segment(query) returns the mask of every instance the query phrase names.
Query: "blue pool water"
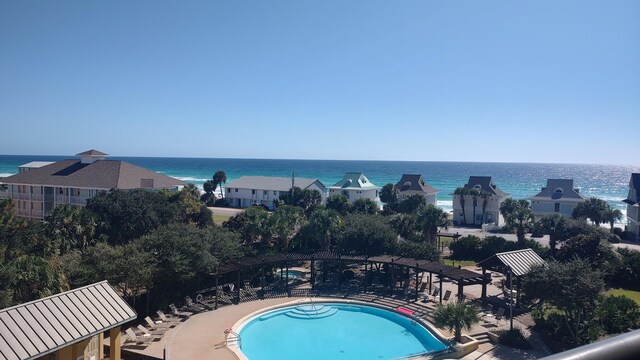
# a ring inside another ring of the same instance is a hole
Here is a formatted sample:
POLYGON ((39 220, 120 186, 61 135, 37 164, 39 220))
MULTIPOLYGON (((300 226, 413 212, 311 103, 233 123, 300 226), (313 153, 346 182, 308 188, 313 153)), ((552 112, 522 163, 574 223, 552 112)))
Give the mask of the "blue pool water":
POLYGON ((359 305, 335 303, 316 303, 291 306, 259 314, 247 322, 240 332, 242 342, 240 347, 249 360, 292 359, 318 360, 333 359, 389 359, 416 354, 441 351, 448 348, 424 327, 405 316, 389 311, 373 307, 359 305))
MULTIPOLYGON (((289 269, 288 271, 283 271, 283 272, 287 278, 292 279, 298 279, 303 277, 303 273, 302 271, 289 269)), ((279 278, 281 273, 279 269, 276 273, 276 277, 279 278)))

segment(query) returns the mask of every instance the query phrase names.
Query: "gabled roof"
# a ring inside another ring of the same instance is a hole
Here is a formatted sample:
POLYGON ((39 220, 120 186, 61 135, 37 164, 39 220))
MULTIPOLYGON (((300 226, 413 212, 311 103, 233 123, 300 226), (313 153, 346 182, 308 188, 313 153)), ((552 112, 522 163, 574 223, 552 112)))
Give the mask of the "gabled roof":
POLYGON ((497 186, 492 183, 492 178, 489 176, 470 176, 468 183, 464 187, 469 189, 474 188, 480 188, 481 190, 493 195, 500 197, 505 197, 509 195, 509 194, 497 188, 497 186))
POLYGON ((102 152, 94 149, 93 149, 86 151, 76 154, 76 156, 108 156, 108 154, 102 152))
MULTIPOLYGON (((226 188, 257 189, 275 191, 290 191, 292 184, 292 179, 288 177, 251 176, 241 176, 241 177, 225 185, 226 188)), ((312 184, 317 183, 320 188, 324 190, 324 185, 319 179, 304 178, 294 177, 294 186, 305 189, 311 186, 312 184)))
POLYGON ((363 173, 354 172, 352 173, 346 173, 342 179, 332 186, 328 187, 331 189, 361 189, 365 190, 372 189, 380 189, 369 181, 363 173))
POLYGON ((436 193, 440 191, 430 186, 424 179, 422 175, 416 174, 403 174, 399 182, 395 186, 396 189, 401 192, 406 191, 417 191, 424 192, 428 194, 436 193))
POLYGON ((99 160, 92 163, 82 163, 78 160, 69 159, 61 161, 25 172, 13 175, 3 179, 3 183, 12 184, 37 185, 87 188, 106 189, 132 189, 141 188, 143 180, 153 179, 153 189, 172 188, 185 185, 183 181, 119 160, 99 160))
POLYGON ((116 292, 106 281, 97 283, 27 303, 0 310, 0 358, 10 360, 36 359, 44 355, 91 337, 110 329, 136 319, 136 313, 116 292))
POLYGON ((577 189, 573 187, 573 179, 548 179, 546 187, 542 188, 541 192, 534 196, 529 198, 530 200, 539 201, 555 201, 566 200, 578 202, 585 200, 579 193, 577 189))
POLYGON ((633 206, 640 204, 640 173, 632 173, 631 176, 629 186, 630 190, 627 198, 622 201, 633 206))
POLYGON ((497 271, 504 272, 509 266, 515 276, 521 276, 529 272, 534 265, 542 265, 546 262, 536 253, 532 249, 528 248, 528 249, 517 250, 508 252, 498 253, 478 263, 477 266, 484 268, 493 269, 497 271))

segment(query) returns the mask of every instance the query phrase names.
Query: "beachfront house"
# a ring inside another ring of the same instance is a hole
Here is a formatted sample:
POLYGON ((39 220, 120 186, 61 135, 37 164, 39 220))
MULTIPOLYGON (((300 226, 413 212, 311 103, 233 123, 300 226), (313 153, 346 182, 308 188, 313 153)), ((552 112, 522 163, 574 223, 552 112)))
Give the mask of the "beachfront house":
POLYGON ((640 173, 632 173, 629 185, 629 190, 627 198, 623 200, 627 205, 627 230, 631 232, 633 237, 631 240, 640 241, 640 173))
POLYGON ((398 194, 398 200, 403 201, 407 197, 413 195, 418 195, 423 196, 428 204, 436 205, 436 196, 439 191, 428 184, 424 179, 422 175, 416 174, 403 174, 399 182, 394 186, 398 194))
POLYGON ((470 176, 467 184, 452 194, 453 198, 453 223, 459 225, 478 225, 491 224, 495 226, 501 226, 504 222, 500 213, 500 204, 507 198, 508 194, 499 189, 494 185, 490 176, 470 176))
POLYGON ((105 280, 97 283, 26 303, 0 310, 0 359, 22 360, 30 359, 45 360, 76 360, 105 359, 105 345, 109 344, 108 358, 112 360, 121 360, 121 326, 137 318, 137 314, 105 280), (109 334, 109 340, 105 341, 104 334, 109 334))
POLYGON ((281 195, 286 194, 294 187, 302 189, 317 190, 323 197, 327 189, 320 180, 316 179, 293 177, 245 176, 241 177, 229 183, 225 187, 225 197, 230 206, 240 208, 245 208, 256 205, 263 205, 272 210, 274 209, 274 202, 279 199, 281 195))
POLYGON ((585 200, 585 198, 579 194, 579 189, 574 187, 574 183, 573 179, 548 179, 546 187, 543 187, 538 194, 530 198, 532 210, 535 216, 543 216, 553 214, 558 214, 567 217, 571 217, 574 209, 577 204, 585 200))
POLYGON ((357 173, 346 173, 342 179, 332 186, 328 187, 328 196, 330 197, 340 195, 344 195, 350 204, 359 199, 368 199, 377 203, 379 199, 379 190, 381 189, 369 181, 363 173, 357 173))
POLYGON ((13 200, 17 217, 35 220, 46 218, 57 205, 68 204, 79 206, 85 206, 88 200, 101 191, 108 191, 112 189, 141 189, 158 190, 162 189, 177 190, 186 184, 182 181, 120 160, 109 160, 105 158, 109 155, 96 150, 90 150, 77 154, 80 159, 69 159, 51 163, 41 162, 33 162, 19 167, 19 173, 2 179, 7 188, 6 197, 13 200))

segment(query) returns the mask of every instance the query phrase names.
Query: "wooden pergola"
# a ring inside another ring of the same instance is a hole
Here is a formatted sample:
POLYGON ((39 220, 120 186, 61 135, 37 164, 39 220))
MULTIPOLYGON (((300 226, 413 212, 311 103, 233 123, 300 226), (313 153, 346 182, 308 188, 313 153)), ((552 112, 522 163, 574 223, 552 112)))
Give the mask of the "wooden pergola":
MULTIPOLYGON (((438 276, 441 288, 444 279, 449 279, 458 284, 458 298, 462 300, 464 286, 486 284, 487 278, 475 272, 435 262, 393 255, 366 256, 342 254, 331 252, 318 252, 313 254, 291 253, 280 253, 262 256, 251 256, 234 259, 219 266, 212 274, 215 278, 215 289, 218 289, 220 276, 236 273, 235 297, 237 302, 240 303, 240 289, 242 282, 242 275, 243 271, 266 266, 281 266, 280 277, 283 281, 283 276, 289 272, 289 267, 292 262, 311 261, 311 287, 315 290, 316 278, 315 266, 317 261, 336 261, 341 270, 345 263, 360 263, 365 265, 365 278, 363 282, 364 291, 367 292, 367 274, 372 271, 374 265, 387 264, 393 280, 395 270, 400 274, 404 273, 408 276, 411 269, 415 274, 415 296, 418 300, 418 281, 420 273, 429 273, 429 292, 432 292, 433 278, 434 274, 438 276)), ((215 291, 214 307, 218 308, 218 290, 215 291)), ((389 289, 392 294, 396 283, 392 281, 389 289)), ((285 281, 285 291, 289 292, 289 282, 285 281)), ((338 279, 338 289, 340 289, 342 278, 341 275, 338 279)), ((442 290, 439 297, 442 303, 442 290)), ((264 290, 264 284, 261 284, 262 290, 264 290)))

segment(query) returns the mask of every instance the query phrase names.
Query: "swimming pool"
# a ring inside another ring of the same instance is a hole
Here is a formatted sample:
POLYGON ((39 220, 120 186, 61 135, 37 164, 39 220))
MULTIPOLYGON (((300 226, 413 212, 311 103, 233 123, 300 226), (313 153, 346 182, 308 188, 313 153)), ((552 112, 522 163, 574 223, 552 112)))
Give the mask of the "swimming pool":
POLYGON ((449 348, 422 325, 405 316, 380 308, 357 304, 324 302, 293 305, 257 314, 243 324, 240 330, 241 350, 249 360, 284 359, 305 359, 310 360, 341 359, 390 359, 417 354, 436 352, 449 348))
MULTIPOLYGON (((303 278, 304 276, 304 271, 289 269, 281 272, 285 274, 284 276, 290 279, 294 279, 303 278)), ((280 277, 281 271, 277 270, 275 275, 278 279, 280 277)))

